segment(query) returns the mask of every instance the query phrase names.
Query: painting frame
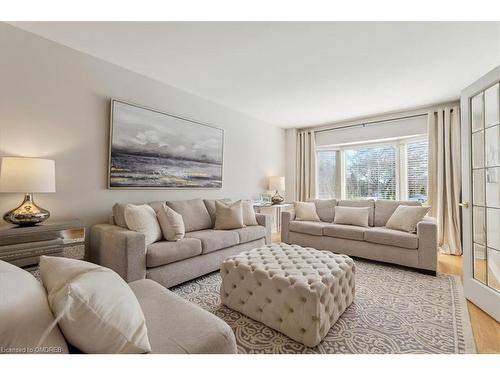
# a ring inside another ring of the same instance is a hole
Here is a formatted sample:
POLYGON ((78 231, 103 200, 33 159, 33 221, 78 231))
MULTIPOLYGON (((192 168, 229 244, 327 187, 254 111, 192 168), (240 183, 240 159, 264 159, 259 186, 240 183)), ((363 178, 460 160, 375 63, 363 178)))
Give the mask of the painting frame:
POLYGON ((107 189, 112 190, 219 190, 223 188, 224 184, 224 160, 225 138, 225 131, 223 128, 187 117, 175 114, 129 101, 117 98, 111 98, 110 102, 109 129, 108 155, 107 176, 107 189), (114 131, 114 109, 115 103, 119 103, 152 112, 196 125, 211 128, 221 132, 222 141, 221 143, 220 186, 213 187, 185 186, 178 187, 174 186, 112 186, 112 176, 111 172, 112 164, 113 139, 114 131))

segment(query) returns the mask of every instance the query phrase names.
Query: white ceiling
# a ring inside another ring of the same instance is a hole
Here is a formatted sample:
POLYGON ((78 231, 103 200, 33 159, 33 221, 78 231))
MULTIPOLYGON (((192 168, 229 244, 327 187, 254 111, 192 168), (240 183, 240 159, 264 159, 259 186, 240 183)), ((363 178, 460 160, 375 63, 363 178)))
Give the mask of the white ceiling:
POLYGON ((15 26, 221 104, 271 124, 283 127, 294 127, 328 123, 345 119, 415 107, 456 99, 462 89, 500 63, 500 23, 458 22, 415 23, 333 22, 178 22, 101 22, 14 22, 15 26))

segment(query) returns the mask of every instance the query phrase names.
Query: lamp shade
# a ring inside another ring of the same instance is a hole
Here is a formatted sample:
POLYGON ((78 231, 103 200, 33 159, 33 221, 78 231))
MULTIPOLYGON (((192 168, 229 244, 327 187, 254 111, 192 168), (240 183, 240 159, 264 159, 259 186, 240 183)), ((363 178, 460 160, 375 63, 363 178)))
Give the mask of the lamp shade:
POLYGON ((269 179, 269 190, 284 191, 285 189, 285 177, 277 176, 270 176, 269 179))
POLYGON ((0 192, 36 193, 40 193, 55 192, 55 164, 54 160, 34 158, 10 157, 3 157, 0 162, 0 192))

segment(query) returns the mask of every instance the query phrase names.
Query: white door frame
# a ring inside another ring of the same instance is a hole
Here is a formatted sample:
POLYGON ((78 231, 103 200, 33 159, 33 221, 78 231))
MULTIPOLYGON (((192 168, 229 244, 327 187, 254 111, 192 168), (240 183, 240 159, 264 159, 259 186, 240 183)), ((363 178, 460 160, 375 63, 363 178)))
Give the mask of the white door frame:
POLYGON ((474 258, 473 254, 472 223, 472 179, 471 172, 472 168, 471 157, 471 133, 470 129, 471 125, 470 102, 471 97, 500 80, 500 66, 498 66, 462 91, 461 96, 461 123, 462 163, 462 201, 469 204, 468 208, 462 207, 463 232, 463 280, 465 297, 486 312, 495 319, 500 322, 500 293, 473 278, 473 266, 474 258))

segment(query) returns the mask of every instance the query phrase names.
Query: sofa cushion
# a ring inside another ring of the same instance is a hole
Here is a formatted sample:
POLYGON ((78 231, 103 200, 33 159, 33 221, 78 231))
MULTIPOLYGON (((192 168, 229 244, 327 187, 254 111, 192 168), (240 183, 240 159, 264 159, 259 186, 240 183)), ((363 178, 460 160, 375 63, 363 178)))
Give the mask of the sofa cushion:
POLYGON ((302 202, 296 201, 295 203, 294 201, 295 220, 304 221, 314 221, 319 222, 321 221, 316 211, 316 205, 312 202, 302 202))
POLYGON ((202 254, 202 249, 201 240, 194 238, 185 238, 175 242, 169 241, 162 241, 151 244, 147 247, 146 259, 147 267, 156 267, 162 265, 171 263, 196 256, 202 254))
POLYGON ((128 203, 116 203, 112 208, 113 220, 114 224, 121 227, 126 228, 128 229, 125 220, 124 212, 126 204, 128 203))
POLYGON ((408 233, 383 227, 374 227, 372 228, 367 228, 364 237, 365 241, 380 244, 411 249, 418 249, 418 238, 416 234, 408 233))
POLYGON ((295 232, 319 236, 323 235, 323 228, 328 225, 322 222, 304 221, 298 221, 294 220, 289 223, 289 230, 295 232))
POLYGON ((418 223, 423 219, 430 209, 430 207, 413 207, 401 205, 396 208, 396 209, 387 222, 385 227, 392 229, 399 230, 412 233, 416 232, 416 228, 418 223))
POLYGON ((376 200, 375 203, 375 207, 374 226, 381 227, 385 226, 387 222, 390 217, 394 212, 399 205, 414 206, 418 206, 422 205, 419 202, 411 201, 382 200, 376 200))
POLYGON ((166 204, 171 208, 182 216, 184 223, 186 232, 196 231, 206 229, 212 228, 212 222, 209 214, 207 209, 205 205, 201 199, 194 199, 190 200, 172 201, 167 201, 166 204))
POLYGON ((58 320, 58 324, 67 341, 81 351, 87 353, 145 353, 151 350, 144 316, 136 297, 124 280, 112 270, 91 263, 69 258, 41 256, 40 261, 40 274, 48 295, 48 301, 52 311, 58 320))
POLYGON ((369 220, 368 225, 370 226, 374 226, 374 221, 375 201, 372 199, 365 199, 361 200, 342 200, 338 201, 338 206, 353 207, 369 207, 370 209, 369 220))
MULTIPOLYGON (((211 227, 213 228, 215 224, 216 213, 216 209, 215 204, 216 199, 206 199, 203 201, 205 205, 211 219, 212 225, 211 227)), ((224 203, 230 203, 231 201, 230 199, 226 198, 222 199, 217 199, 218 200, 223 202, 224 203)))
POLYGON ((335 206, 337 205, 337 199, 312 199, 308 201, 315 203, 316 211, 321 221, 326 222, 333 222, 335 210, 335 206))
POLYGON ((333 223, 336 224, 351 225, 365 227, 369 227, 370 208, 366 207, 337 207, 333 223))
POLYGON ((238 233, 239 237, 239 241, 240 243, 244 243, 256 240, 261 238, 265 238, 266 236, 266 231, 264 227, 259 225, 255 225, 257 226, 249 226, 247 227, 234 230, 234 231, 238 233))
POLYGON ((330 224, 323 228, 323 235, 331 237, 342 238, 362 241, 364 238, 364 234, 369 228, 359 226, 336 224, 330 224))
POLYGON ((242 201, 240 200, 233 203, 226 203, 219 201, 215 201, 216 211, 215 229, 224 230, 229 230, 241 228, 245 226, 243 218, 242 201))
POLYGON ((158 354, 202 354, 206 353, 219 354, 237 353, 236 340, 230 327, 219 318, 177 295, 152 280, 145 279, 131 282, 129 285, 138 300, 144 314, 148 331, 148 335, 151 346, 151 352, 158 354))
POLYGON ((202 252, 203 254, 212 252, 221 249, 236 245, 239 243, 239 237, 238 233, 234 230, 222 230, 206 229, 208 230, 203 230, 186 233, 186 238, 196 238, 200 240, 202 244, 202 252))
POLYGON ((259 225, 256 219, 256 214, 253 206, 253 202, 248 200, 243 200, 242 203, 242 207, 243 221, 246 226, 255 226, 259 225))
POLYGON ((68 348, 66 342, 56 324, 51 331, 46 331, 55 319, 49 307, 46 291, 33 275, 22 269, 4 261, 0 261, 0 346, 5 354, 10 353, 15 354, 20 351, 24 350, 35 353, 37 349, 48 348, 47 352, 42 351, 38 353, 68 353, 68 348), (45 339, 41 340, 44 333, 45 339))
POLYGON ((142 205, 138 205, 126 204, 124 211, 125 221, 127 225, 128 229, 144 234, 145 236, 146 246, 162 239, 162 233, 158 219, 154 210, 151 206, 146 204, 142 205))
POLYGON ((165 204, 163 204, 161 208, 156 212, 157 216, 161 229, 164 238, 168 241, 176 241, 180 240, 184 238, 185 232, 185 228, 182 216, 165 204))

